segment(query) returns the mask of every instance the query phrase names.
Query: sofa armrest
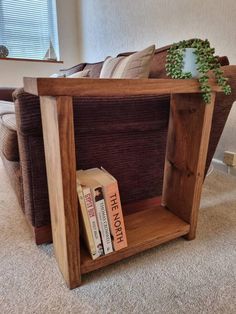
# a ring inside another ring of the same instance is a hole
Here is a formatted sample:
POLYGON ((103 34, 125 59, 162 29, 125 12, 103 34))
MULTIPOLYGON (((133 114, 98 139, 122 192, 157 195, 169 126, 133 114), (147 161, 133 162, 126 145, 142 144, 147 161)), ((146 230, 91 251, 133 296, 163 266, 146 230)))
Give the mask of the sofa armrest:
POLYGON ((86 69, 86 70, 90 70, 89 75, 89 77, 94 78, 99 78, 101 70, 103 63, 103 61, 99 61, 101 62, 91 63, 81 63, 74 66, 70 68, 65 69, 61 69, 60 72, 62 76, 67 76, 83 70, 86 69))
POLYGON ((63 69, 60 69, 60 73, 63 75, 67 76, 83 70, 86 65, 86 63, 81 63, 79 64, 78 64, 72 67, 63 69))
MULTIPOLYGON (((232 89, 232 93, 226 97, 223 93, 217 93, 216 98, 214 111, 213 116, 213 120, 208 151, 206 166, 206 172, 208 168, 214 155, 219 141, 223 131, 229 114, 233 104, 236 100, 236 65, 221 66, 222 71, 223 69, 224 76, 228 78, 232 89)), ((211 78, 214 75, 210 74, 211 78)))
POLYGON ((12 93, 14 92, 15 88, 11 87, 0 87, 0 100, 9 101, 13 102, 11 101, 13 101, 12 93))
POLYGON ((236 65, 224 65, 226 66, 222 66, 221 68, 223 71, 225 76, 231 79, 232 78, 236 79, 236 65))

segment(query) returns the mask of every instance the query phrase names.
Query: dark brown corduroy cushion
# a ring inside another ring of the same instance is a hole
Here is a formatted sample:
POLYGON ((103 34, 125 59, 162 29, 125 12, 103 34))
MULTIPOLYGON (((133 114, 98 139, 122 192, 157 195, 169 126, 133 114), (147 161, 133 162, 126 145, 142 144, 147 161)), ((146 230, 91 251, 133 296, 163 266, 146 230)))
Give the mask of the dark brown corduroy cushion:
MULTIPOLYGON (((77 169, 84 169, 102 166, 113 174, 118 179, 123 203, 142 199, 162 194, 163 169, 165 150, 165 145, 169 111, 169 97, 135 96, 131 97, 89 98, 83 97, 73 99, 76 149, 77 169)), ((25 211, 27 216, 31 221, 33 225, 38 227, 48 224, 50 221, 47 186, 44 154, 39 102, 39 98, 23 92, 23 89, 15 92, 17 122, 19 134, 19 142, 25 200, 25 211)))
POLYGON ((41 227, 49 224, 50 222, 49 204, 47 187, 47 183, 45 163, 41 122, 39 101, 39 97, 24 93, 23 89, 19 89, 14 92, 13 96, 15 100, 16 118, 17 125, 19 150, 23 180, 25 213, 28 219, 34 227, 41 227))
POLYGON ((233 103, 236 99, 236 65, 230 65, 228 66, 224 66, 220 69, 222 69, 225 77, 229 78, 229 83, 232 87, 232 91, 231 95, 227 96, 222 93, 217 93, 212 122, 212 126, 208 151, 207 159, 206 164, 206 172, 209 167, 213 157, 225 125, 233 103))
POLYGON ((100 62, 96 63, 92 63, 94 64, 87 63, 84 69, 89 69, 90 71, 89 76, 92 78, 98 78, 100 77, 100 73, 103 65, 103 62, 100 62))
POLYGON ((14 92, 15 88, 13 87, 0 87, 0 100, 2 101, 4 101, 2 100, 11 102, 13 101, 12 94, 14 92))
POLYGON ((120 192, 123 203, 153 197, 162 193, 163 168, 164 161, 169 111, 169 96, 164 96, 160 97, 154 96, 134 96, 132 97, 88 98, 84 97, 74 98, 74 117, 77 166, 78 169, 85 169, 93 167, 103 167, 115 176, 119 183, 120 192))

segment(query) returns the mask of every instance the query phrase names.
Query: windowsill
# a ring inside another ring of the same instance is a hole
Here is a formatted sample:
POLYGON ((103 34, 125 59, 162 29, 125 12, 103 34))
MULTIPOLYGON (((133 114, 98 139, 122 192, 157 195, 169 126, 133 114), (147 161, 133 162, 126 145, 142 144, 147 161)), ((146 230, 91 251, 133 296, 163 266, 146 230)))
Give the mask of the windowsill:
POLYGON ((47 60, 32 59, 16 58, 11 58, 5 57, 7 58, 0 58, 0 61, 20 61, 35 62, 51 63, 63 63, 63 61, 47 60))

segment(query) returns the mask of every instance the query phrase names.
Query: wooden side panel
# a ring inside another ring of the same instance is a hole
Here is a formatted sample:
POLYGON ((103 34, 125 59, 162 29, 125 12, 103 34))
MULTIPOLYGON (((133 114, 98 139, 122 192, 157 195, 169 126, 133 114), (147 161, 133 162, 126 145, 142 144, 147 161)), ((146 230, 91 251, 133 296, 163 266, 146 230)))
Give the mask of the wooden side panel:
POLYGON ((81 283, 79 244, 79 235, 78 212, 77 208, 78 204, 76 190, 76 161, 75 156, 74 133, 72 99, 72 97, 61 96, 56 98, 50 97, 41 97, 41 110, 46 162, 51 218, 54 249, 58 264, 67 284, 71 288, 75 288, 81 283))
POLYGON ((197 219, 205 167, 210 132, 215 98, 215 94, 213 92, 211 104, 206 105, 203 101, 201 95, 197 94, 180 94, 172 95, 166 155, 163 187, 162 204, 178 216, 190 224, 190 231, 188 235, 188 239, 194 239, 196 231, 197 219))
POLYGON ((125 204, 122 204, 122 211, 124 216, 130 215, 131 214, 149 209, 158 205, 161 205, 161 196, 158 196, 151 198, 137 201, 125 204))

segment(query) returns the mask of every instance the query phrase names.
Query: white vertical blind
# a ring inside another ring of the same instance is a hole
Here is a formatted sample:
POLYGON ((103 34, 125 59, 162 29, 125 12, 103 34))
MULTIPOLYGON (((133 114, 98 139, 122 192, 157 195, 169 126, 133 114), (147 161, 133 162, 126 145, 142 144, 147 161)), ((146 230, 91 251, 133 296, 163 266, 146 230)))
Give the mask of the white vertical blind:
POLYGON ((56 4, 55 0, 0 0, 0 45, 3 45, 7 47, 9 51, 9 57, 16 58, 43 59, 50 45, 50 39, 56 54, 58 61, 59 59, 59 53, 58 34, 57 23, 56 4))

